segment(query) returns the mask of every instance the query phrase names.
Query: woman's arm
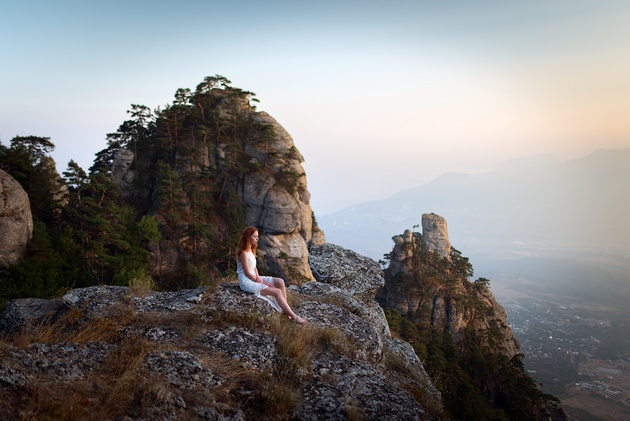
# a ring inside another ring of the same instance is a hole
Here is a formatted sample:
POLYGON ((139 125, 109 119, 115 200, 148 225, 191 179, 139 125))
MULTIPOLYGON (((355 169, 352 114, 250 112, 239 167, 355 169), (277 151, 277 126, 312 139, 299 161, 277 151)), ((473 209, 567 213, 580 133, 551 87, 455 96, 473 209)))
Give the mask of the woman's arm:
POLYGON ((258 267, 254 268, 256 275, 259 280, 258 282, 265 284, 271 287, 275 286, 271 283, 263 281, 258 272, 257 268, 258 267))
POLYGON ((255 267, 253 271, 252 270, 249 266, 249 264, 246 252, 242 252, 239 256, 239 260, 242 264, 245 275, 250 279, 255 282, 260 282, 259 277, 255 267))

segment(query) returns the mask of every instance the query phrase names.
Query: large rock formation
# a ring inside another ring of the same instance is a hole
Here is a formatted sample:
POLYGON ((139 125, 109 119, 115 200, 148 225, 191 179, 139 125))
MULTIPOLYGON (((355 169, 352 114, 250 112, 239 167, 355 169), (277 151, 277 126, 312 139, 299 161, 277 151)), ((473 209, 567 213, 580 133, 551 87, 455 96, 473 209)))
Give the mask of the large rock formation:
POLYGON ((252 119, 257 123, 271 126, 274 134, 272 141, 266 145, 252 142, 246 144, 245 152, 251 155, 259 163, 269 165, 268 155, 284 157, 270 165, 274 172, 257 172, 245 175, 241 188, 237 190, 240 197, 246 205, 245 223, 258 227, 261 232, 259 258, 263 266, 272 272, 280 274, 289 280, 299 283, 313 279, 308 262, 309 249, 311 245, 325 243, 324 233, 313 222, 313 214, 310 203, 310 194, 307 189, 306 177, 302 164, 304 159, 295 146, 291 137, 279 123, 265 112, 256 113, 250 107, 249 112, 254 114, 252 119), (288 186, 286 180, 281 179, 287 174, 291 174, 292 179, 288 186))
MULTIPOLYGON (((168 180, 169 188, 183 190, 169 193, 176 203, 165 210, 161 194, 165 181, 154 174, 145 174, 143 169, 157 164, 148 152, 136 157, 131 148, 116 150, 111 168, 113 180, 120 186, 123 197, 144 212, 154 214, 164 225, 170 223, 168 214, 180 213, 182 221, 178 227, 171 227, 169 237, 151 246, 152 272, 160 276, 177 275, 177 271, 196 256, 242 230, 248 224, 260 229, 258 261, 262 273, 277 275, 292 283, 300 283, 314 279, 308 264, 308 250, 311 245, 325 243, 325 235, 314 222, 303 166, 304 159, 295 146, 292 138, 278 122, 265 112, 257 112, 244 92, 231 88, 213 88, 198 94, 201 99, 186 108, 180 105, 178 119, 186 115, 189 128, 177 127, 177 144, 169 164, 173 171, 168 180), (189 228, 194 218, 197 224, 210 226, 211 238, 192 239, 189 228), (177 187, 177 180, 194 180, 198 188, 193 192, 187 186, 177 187), (235 227, 229 225, 240 221, 241 203, 244 226, 235 227), (212 202, 202 210, 198 209, 202 201, 212 202), (199 126, 204 128, 203 141, 199 137, 199 126), (199 113, 202 104, 209 109, 199 113), (198 195, 212 196, 200 199, 198 195)), ((169 125, 171 121, 165 118, 157 125, 169 125)), ((224 255, 234 251, 226 249, 224 255)))
POLYGON ((383 306, 393 308, 417 321, 428 321, 438 331, 448 330, 458 344, 464 340, 466 327, 473 327, 476 332, 494 332, 499 339, 496 345, 496 350, 511 358, 519 352, 519 343, 507 322, 507 313, 503 307, 497 303, 488 287, 478 287, 462 278, 456 283, 429 279, 426 284, 415 282, 399 282, 395 280, 397 274, 404 272, 410 273, 415 270, 415 265, 422 264, 413 259, 415 253, 420 253, 421 242, 431 251, 436 251, 441 257, 452 260, 450 244, 445 220, 436 214, 423 214, 422 219, 423 235, 406 230, 402 235, 394 237, 394 246, 390 256, 389 268, 385 271, 387 281, 383 289, 379 291, 378 298, 383 306))
POLYGON ((133 182, 135 174, 132 167, 133 162, 135 157, 133 151, 126 149, 121 149, 116 152, 111 168, 112 178, 120 188, 124 195, 129 197, 129 193, 133 191, 133 182))
POLYGON ((441 416, 441 399, 409 343, 378 333, 382 328, 359 316, 341 295, 353 296, 353 292, 314 281, 300 286, 291 286, 289 294, 295 310, 310 321, 306 326, 298 326, 276 312, 266 302, 240 290, 236 282, 175 292, 143 292, 122 287, 102 286, 71 290, 63 298, 50 301, 14 300, 0 312, 0 329, 12 335, 0 345, 0 411, 7 420, 22 419, 36 410, 43 412, 59 410, 68 418, 99 417, 103 419, 301 419, 432 420, 441 416), (336 292, 320 298, 320 291, 336 292))
POLYGON ((57 209, 55 213, 59 215, 59 207, 66 205, 68 202, 68 188, 63 178, 59 174, 57 170, 56 163, 53 158, 46 156, 41 159, 39 166, 41 172, 48 175, 46 182, 48 189, 47 193, 49 194, 52 201, 57 209))
POLYGON ((33 223, 28 195, 26 193, 15 179, 5 172, 0 169, 0 266, 5 266, 14 263, 22 257, 28 242, 32 236, 33 228, 33 223))
MULTIPOLYGON (((516 391, 517 395, 524 393, 522 402, 515 404, 521 398, 514 395, 513 381, 518 377, 523 378, 526 385, 528 376, 522 368, 518 371, 519 344, 507 322, 507 312, 495 300, 485 281, 479 279, 473 283, 468 280, 472 273, 472 264, 449 244, 445 219, 433 214, 423 215, 423 235, 406 230, 404 234, 394 238, 394 247, 389 256, 391 262, 385 272, 385 285, 377 294, 379 302, 386 308, 393 309, 390 313, 397 324, 397 332, 415 342, 428 353, 428 358, 437 361, 444 357, 439 349, 433 348, 435 338, 453 344, 460 354, 460 366, 463 374, 478 383, 480 396, 490 405, 504 410, 509 417, 519 417, 522 411, 523 416, 538 420, 568 420, 567 416, 554 399, 550 399, 537 389, 532 378, 529 388, 525 387, 516 391), (503 361, 493 368, 491 362, 483 374, 479 371, 467 372, 481 354, 488 361, 503 361)), ((453 411, 454 402, 461 398, 450 394, 447 404, 453 411)), ((441 376, 439 368, 436 375, 441 376)))

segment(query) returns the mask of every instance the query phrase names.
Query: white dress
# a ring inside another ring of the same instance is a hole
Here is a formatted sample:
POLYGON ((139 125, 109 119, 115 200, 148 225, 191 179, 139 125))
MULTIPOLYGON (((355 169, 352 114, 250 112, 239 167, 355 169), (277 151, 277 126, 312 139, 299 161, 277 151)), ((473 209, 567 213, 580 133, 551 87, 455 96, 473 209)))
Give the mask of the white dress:
MULTIPOLYGON (((237 272, 239 281, 239 285, 242 290, 252 293, 256 296, 266 301, 279 312, 282 311, 275 298, 270 296, 264 296, 260 294, 260 291, 268 287, 268 285, 252 281, 246 274, 239 258, 237 261, 237 272)), ((255 273, 256 263, 256 258, 252 251, 247 252, 247 260, 250 271, 255 273)), ((261 276, 261 279, 266 282, 273 284, 273 278, 268 276, 261 276)))

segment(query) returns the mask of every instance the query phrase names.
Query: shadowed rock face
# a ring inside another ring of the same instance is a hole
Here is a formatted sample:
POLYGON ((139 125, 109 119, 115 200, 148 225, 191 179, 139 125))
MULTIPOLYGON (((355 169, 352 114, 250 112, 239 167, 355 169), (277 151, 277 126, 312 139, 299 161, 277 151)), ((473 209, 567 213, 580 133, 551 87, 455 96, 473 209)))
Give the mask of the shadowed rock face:
POLYGON ((310 322, 304 326, 298 326, 274 310, 267 302, 239 289, 237 282, 174 292, 135 292, 125 287, 101 286, 71 290, 62 298, 48 301, 27 299, 10 301, 0 313, 0 328, 5 332, 43 332, 42 327, 57 322, 69 336, 87 326, 109 327, 114 334, 111 339, 20 344, 7 342, 0 350, 0 411, 10 419, 19 419, 19 409, 11 406, 28 390, 38 390, 42 381, 63 389, 91 382, 95 384, 114 375, 110 367, 131 349, 136 362, 126 376, 134 384, 133 393, 152 397, 148 405, 131 401, 129 409, 120 413, 132 418, 159 419, 186 417, 205 419, 246 419, 251 416, 251 395, 263 400, 271 398, 264 394, 278 386, 278 377, 293 385, 282 393, 297 397, 278 417, 304 420, 341 419, 356 416, 366 420, 397 419, 435 420, 442 401, 410 344, 384 334, 382 322, 363 316, 371 311, 364 298, 334 285, 313 281, 300 286, 289 286, 289 292, 294 310, 310 322), (287 346, 302 337, 314 339, 301 357, 295 356, 287 346), (67 319, 74 311, 76 318, 67 319))
POLYGON ((14 263, 22 257, 26 248, 27 243, 32 236, 33 227, 33 223, 28 195, 14 178, 2 170, 0 170, 0 266, 6 266, 14 263))

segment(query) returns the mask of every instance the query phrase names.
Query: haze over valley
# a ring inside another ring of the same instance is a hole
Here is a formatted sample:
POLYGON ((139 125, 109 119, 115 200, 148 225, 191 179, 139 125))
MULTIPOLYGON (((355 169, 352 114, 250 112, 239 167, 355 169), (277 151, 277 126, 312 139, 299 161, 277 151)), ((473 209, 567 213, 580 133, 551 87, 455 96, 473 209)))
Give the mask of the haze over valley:
POLYGON ((619 296, 629 292, 630 226, 627 217, 630 212, 630 149, 613 150, 598 150, 587 156, 575 160, 559 161, 549 156, 535 156, 507 163, 490 172, 479 174, 444 174, 429 184, 394 194, 388 199, 364 203, 318 217, 318 221, 326 233, 328 241, 344 245, 378 260, 392 248, 391 236, 418 225, 422 213, 436 213, 447 219, 451 243, 472 261, 476 276, 498 281, 498 277, 507 281, 521 277, 541 283, 546 288, 560 293, 574 292, 576 297, 592 298, 588 294, 599 294, 601 301, 621 304, 619 296))
POLYGON ((406 229, 423 230, 419 225, 422 213, 435 212, 447 220, 451 244, 469 258, 474 268, 474 278, 484 277, 490 280, 490 288, 497 299, 508 311, 508 320, 521 343, 525 366, 546 392, 559 396, 573 419, 623 419, 630 410, 630 384, 624 376, 630 369, 630 313, 627 307, 630 297, 630 223, 627 218, 630 213, 630 149, 606 150, 600 149, 580 159, 561 161, 550 155, 538 155, 510 161, 484 174, 444 174, 429 184, 394 194, 388 199, 359 204, 317 218, 329 240, 379 259, 392 248, 391 233, 401 233, 406 229))

